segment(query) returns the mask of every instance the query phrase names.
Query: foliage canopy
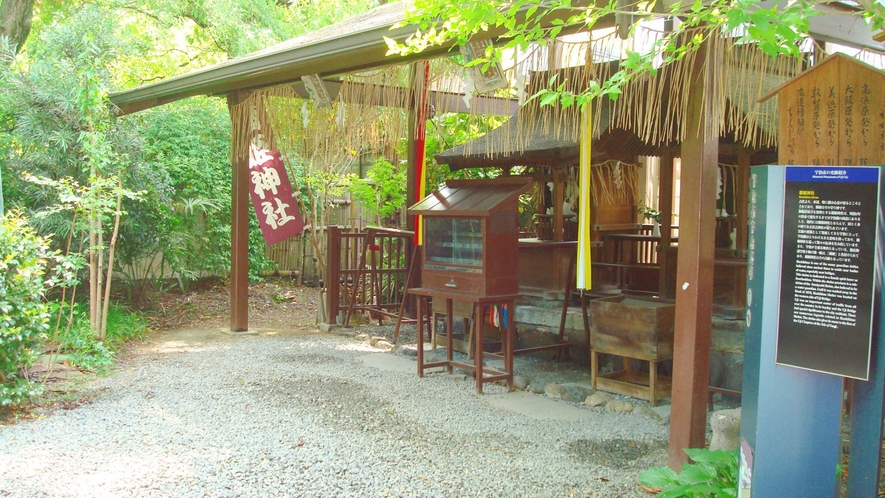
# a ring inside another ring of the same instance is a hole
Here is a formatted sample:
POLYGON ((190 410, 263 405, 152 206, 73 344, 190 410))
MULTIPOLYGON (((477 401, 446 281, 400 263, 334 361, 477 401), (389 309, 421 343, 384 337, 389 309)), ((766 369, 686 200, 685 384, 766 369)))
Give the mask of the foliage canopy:
MULTIPOLYGON (((670 23, 663 36, 645 51, 627 51, 621 61, 620 70, 603 82, 589 81, 586 89, 576 95, 552 85, 537 94, 543 104, 584 105, 592 99, 604 96, 617 100, 623 86, 639 75, 656 71, 657 63, 665 64, 683 58, 687 52, 696 50, 707 37, 716 32, 731 32, 742 43, 755 43, 768 55, 801 56, 801 43, 808 34, 809 19, 821 14, 816 1, 802 0, 773 4, 759 0, 715 0, 684 2, 665 0, 614 0, 595 2, 512 0, 503 3, 480 0, 461 0, 457 2, 442 0, 412 0, 406 10, 407 22, 418 26, 416 32, 403 45, 388 39, 389 52, 403 55, 421 52, 427 47, 449 43, 463 45, 477 34, 495 34, 501 42, 468 64, 489 64, 500 59, 505 51, 515 49, 525 50, 530 44, 544 45, 561 34, 590 31, 599 27, 614 25, 622 38, 626 38, 641 22, 651 19, 668 19, 670 23)), ((880 29, 885 21, 885 11, 878 1, 865 1, 855 15, 861 16, 876 29, 880 29)))

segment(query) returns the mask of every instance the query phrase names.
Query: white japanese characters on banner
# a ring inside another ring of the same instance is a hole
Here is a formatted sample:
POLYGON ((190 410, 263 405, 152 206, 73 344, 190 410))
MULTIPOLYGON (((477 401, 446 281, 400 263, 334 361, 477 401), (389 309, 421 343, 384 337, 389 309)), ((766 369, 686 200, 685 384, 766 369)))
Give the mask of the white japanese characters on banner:
POLYGON ((303 232, 304 222, 293 194, 293 189, 278 151, 267 150, 252 146, 250 150, 250 189, 253 205, 265 240, 268 245, 275 244, 303 232))

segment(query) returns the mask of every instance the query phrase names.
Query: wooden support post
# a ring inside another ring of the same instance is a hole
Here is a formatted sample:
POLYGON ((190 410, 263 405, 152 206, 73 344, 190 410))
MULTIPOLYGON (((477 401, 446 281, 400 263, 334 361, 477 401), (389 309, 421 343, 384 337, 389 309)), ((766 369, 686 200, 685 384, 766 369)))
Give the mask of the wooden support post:
MULTIPOLYGON (((564 172, 562 168, 554 168, 553 173, 553 239, 556 243, 563 241, 564 222, 563 215, 564 192, 565 186, 563 180, 564 172)), ((562 270, 559 267, 555 270, 562 270)), ((561 267, 561 264, 556 265, 561 267)))
POLYGON ((326 274, 325 279, 326 295, 327 305, 326 303, 327 323, 330 325, 336 325, 339 312, 340 303, 341 275, 340 271, 341 267, 341 227, 333 225, 327 228, 327 237, 326 274))
POLYGON ((674 172, 673 163, 674 159, 672 150, 668 146, 663 153, 660 159, 658 205, 662 214, 661 227, 661 238, 658 245, 657 261, 659 266, 659 296, 672 298, 672 290, 673 284, 667 277, 669 252, 668 251, 671 242, 672 226, 674 172))
MULTIPOLYGON (((407 205, 420 201, 422 197, 423 184, 425 180, 424 159, 424 136, 426 132, 427 108, 427 95, 429 76, 429 61, 418 61, 410 67, 410 84, 413 89, 413 96, 408 113, 407 168, 407 205)), ((408 216, 406 228, 414 232, 413 245, 419 245, 423 236, 423 228, 416 225, 418 216, 408 216)), ((422 269, 419 265, 409 272, 411 276, 406 284, 406 288, 420 286, 422 279, 422 269)))
MULTIPOLYGON (((419 201, 417 198, 417 178, 418 170, 417 145, 416 141, 417 135, 417 124, 416 103, 413 93, 413 98, 408 110, 407 153, 407 162, 406 166, 407 182, 407 206, 419 201)), ((409 79, 411 88, 416 89, 417 74, 416 64, 410 65, 409 79)), ((406 222, 406 230, 416 230, 415 223, 416 216, 408 215, 406 222)))
MULTIPOLYGON (((751 152, 742 146, 738 152, 737 188, 735 193, 736 213, 735 249, 734 257, 747 258, 749 223, 748 225, 749 209, 749 188, 751 152)), ((743 268, 734 268, 733 290, 735 298, 733 303, 734 307, 746 307, 747 281, 747 270, 743 268)))
POLYGON ((738 151, 737 189, 735 194, 736 226, 735 249, 736 253, 735 257, 746 257, 748 246, 749 186, 751 159, 751 153, 745 147, 741 147, 738 151))
MULTIPOLYGON (((243 137, 231 136, 231 163, 232 167, 231 188, 232 201, 231 226, 231 280, 230 284, 231 312, 230 331, 235 332, 248 331, 248 255, 249 205, 250 201, 249 184, 248 143, 244 143, 243 137)), ((234 107, 246 99, 249 94, 242 92, 228 93, 227 100, 232 119, 234 107)))
POLYGON ((705 447, 706 420, 710 356, 713 285, 713 269, 715 242, 718 153, 718 144, 716 111, 715 88, 711 75, 718 58, 703 45, 699 50, 691 87, 686 137, 682 145, 681 199, 679 245, 677 264, 676 299, 671 422, 668 465, 676 471, 688 460, 683 448, 700 448, 705 447))

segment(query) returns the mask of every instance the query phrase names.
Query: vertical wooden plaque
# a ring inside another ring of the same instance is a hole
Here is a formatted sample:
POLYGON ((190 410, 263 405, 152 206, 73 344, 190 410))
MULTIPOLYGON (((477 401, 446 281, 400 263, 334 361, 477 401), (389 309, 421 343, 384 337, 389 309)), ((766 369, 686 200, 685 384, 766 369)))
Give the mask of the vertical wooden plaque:
POLYGON ((806 72, 783 85, 770 94, 779 96, 779 163, 785 165, 845 166, 861 166, 885 163, 885 73, 847 56, 836 53, 806 72))

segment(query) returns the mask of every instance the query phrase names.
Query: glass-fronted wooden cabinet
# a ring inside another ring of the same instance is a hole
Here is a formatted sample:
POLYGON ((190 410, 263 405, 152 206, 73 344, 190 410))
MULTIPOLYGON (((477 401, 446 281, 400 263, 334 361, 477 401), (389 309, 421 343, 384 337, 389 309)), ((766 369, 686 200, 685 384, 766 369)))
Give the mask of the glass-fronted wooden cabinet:
POLYGON ((482 297, 518 293, 518 232, 517 201, 519 194, 530 191, 531 181, 523 178, 506 178, 491 180, 460 180, 447 182, 446 186, 430 195, 409 209, 410 213, 423 215, 424 254, 422 264, 422 287, 482 297))
POLYGON ((482 267, 482 252, 483 248, 482 229, 482 218, 462 218, 428 217, 425 221, 425 234, 426 260, 428 265, 435 265, 442 269, 450 268, 454 271, 470 271, 471 268, 482 267))

